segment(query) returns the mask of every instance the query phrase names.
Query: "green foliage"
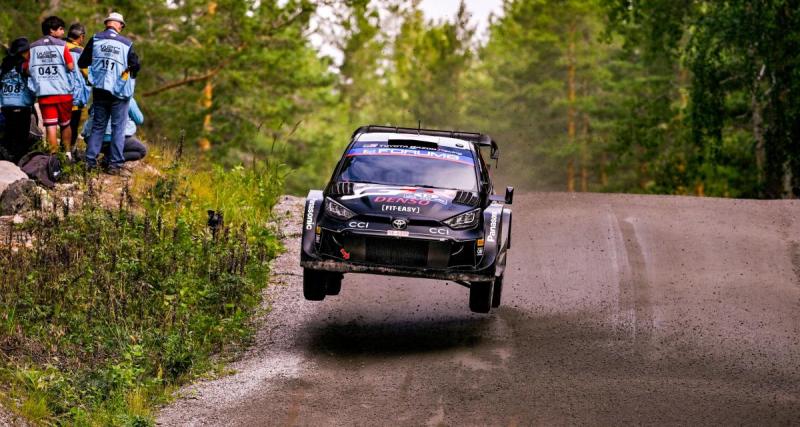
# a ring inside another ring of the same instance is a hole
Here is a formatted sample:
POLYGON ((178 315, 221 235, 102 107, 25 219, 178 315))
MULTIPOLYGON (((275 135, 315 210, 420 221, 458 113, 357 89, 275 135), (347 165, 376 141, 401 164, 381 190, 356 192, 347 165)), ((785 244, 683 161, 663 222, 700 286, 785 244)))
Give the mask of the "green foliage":
POLYGON ((393 44, 392 62, 394 66, 388 82, 395 106, 391 109, 397 113, 393 122, 413 124, 420 121, 428 127, 454 128, 460 125, 467 104, 463 87, 465 74, 471 63, 473 52, 469 49, 474 30, 470 25, 464 3, 462 2, 453 23, 447 22, 426 24, 423 19, 422 12, 414 5, 402 15, 403 22, 393 44))
MULTIPOLYGON (((674 122, 684 130, 668 141, 657 144, 671 152, 681 151, 679 164, 684 170, 685 181, 693 182, 700 194, 742 197, 785 197, 798 190, 798 134, 797 125, 800 109, 797 97, 785 96, 800 89, 800 62, 797 58, 798 40, 798 6, 796 2, 779 0, 759 2, 746 1, 714 2, 699 0, 642 2, 634 5, 626 1, 606 0, 605 4, 611 21, 610 29, 623 35, 630 50, 641 50, 648 69, 661 69, 660 75, 676 74, 674 69, 682 65, 677 86, 685 90, 681 113, 674 122)), ((658 191, 674 192, 668 179, 661 179, 658 191)), ((656 86, 657 91, 673 100, 679 99, 668 88, 656 86)), ((668 113, 653 111, 648 117, 668 117, 668 113)))
MULTIPOLYGON (((145 65, 136 85, 139 102, 148 119, 142 132, 173 139, 184 130, 191 151, 201 141, 210 141, 211 149, 201 155, 228 167, 255 159, 283 165, 293 171, 286 176, 287 190, 298 194, 323 184, 354 128, 369 123, 479 130, 493 135, 503 147, 500 178, 523 189, 564 190, 570 180, 582 181, 575 188, 590 190, 751 197, 786 197, 800 190, 799 105, 799 12, 797 3, 789 0, 711 2, 707 0, 569 0, 508 0, 489 27, 488 39, 477 39, 464 3, 450 21, 426 21, 417 0, 262 1, 258 0, 144 0, 117 5, 129 21, 124 33, 132 39, 145 65), (343 52, 340 65, 319 55, 307 40, 325 20, 315 10, 330 5, 335 36, 326 41, 343 52)), ((79 20, 96 32, 109 8, 94 2, 63 0, 59 2, 30 2, 10 8, 0 19, 0 35, 39 37, 38 20, 54 12, 69 22, 79 20)))
POLYGON ((699 0, 634 2, 611 0, 516 0, 504 2, 502 12, 490 26, 489 39, 477 49, 463 6, 452 22, 425 22, 416 1, 353 2, 344 46, 344 108, 351 108, 350 117, 369 122, 416 125, 418 119, 430 126, 480 130, 494 136, 504 149, 500 178, 523 188, 556 190, 565 189, 569 180, 582 182, 574 187, 588 190, 709 195, 729 197, 785 197, 799 191, 798 108, 798 67, 797 4, 786 0, 717 2, 699 0), (389 16, 361 20, 355 15, 373 10, 380 4, 389 16))
MULTIPOLYGON (((230 167, 256 159, 282 163, 292 168, 306 168, 306 162, 318 163, 312 174, 297 174, 286 177, 291 189, 320 182, 322 164, 329 168, 332 131, 338 139, 347 140, 346 124, 335 89, 335 74, 329 70, 330 61, 318 56, 305 37, 310 30, 310 20, 316 6, 308 0, 269 1, 253 0, 190 0, 173 2, 161 0, 139 0, 114 4, 113 10, 123 13, 127 24, 122 34, 133 40, 135 49, 142 60, 142 70, 137 79, 136 97, 147 120, 138 133, 157 145, 162 140, 176 140, 183 132, 187 142, 187 151, 197 151, 200 141, 209 140, 211 149, 202 155, 207 159, 230 167), (274 134, 285 141, 286 150, 275 150, 274 134), (302 131, 290 132, 298 122, 302 124, 302 131), (296 139, 284 139, 291 133, 296 139)), ((60 15, 69 24, 78 20, 86 25, 88 36, 103 29, 101 20, 113 9, 107 5, 79 0, 63 0, 58 2, 26 2, 24 6, 5 7, 11 14, 0 14, 0 32, 5 43, 18 36, 26 36, 34 40, 40 37, 38 27, 42 17, 52 14, 60 15)))
POLYGON ((83 206, 64 217, 42 214, 13 232, 24 232, 31 240, 31 248, 7 242, 0 248, 0 317, 0 349, 3 381, 11 384, 13 394, 25 398, 22 410, 28 418, 46 423, 105 425, 148 425, 152 423, 151 405, 164 399, 165 391, 213 367, 211 356, 246 341, 251 336, 247 321, 259 304, 261 292, 268 279, 268 261, 279 251, 278 241, 266 226, 270 211, 281 191, 281 174, 277 168, 259 164, 225 171, 217 166, 206 171, 176 163, 151 187, 144 190, 149 200, 141 207, 129 204, 132 197, 123 192, 119 209, 104 209, 89 195, 83 206), (206 208, 224 212, 226 223, 213 230, 206 227, 206 208))
POLYGON ((595 180, 602 167, 600 152, 609 139, 611 121, 618 117, 619 111, 609 109, 608 99, 619 95, 620 86, 614 86, 620 77, 613 68, 619 48, 616 44, 600 41, 602 27, 598 18, 599 8, 595 1, 573 1, 565 3, 540 1, 505 2, 502 16, 491 25, 489 42, 481 49, 482 71, 487 76, 480 96, 474 97, 471 110, 474 120, 500 141, 505 152, 516 154, 505 160, 500 172, 510 181, 523 188, 566 190, 568 162, 591 170, 595 180), (576 132, 571 139, 568 133, 571 123, 576 132), (574 98, 570 99, 570 86, 574 91, 574 98))

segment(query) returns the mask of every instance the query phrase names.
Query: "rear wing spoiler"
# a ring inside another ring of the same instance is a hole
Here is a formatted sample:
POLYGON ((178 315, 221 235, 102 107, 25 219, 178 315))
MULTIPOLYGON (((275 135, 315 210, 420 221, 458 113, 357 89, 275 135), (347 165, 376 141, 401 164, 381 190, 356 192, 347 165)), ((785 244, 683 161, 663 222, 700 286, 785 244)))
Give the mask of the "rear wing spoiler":
POLYGON ((469 132, 417 128, 411 128, 387 126, 370 125, 360 127, 353 133, 352 138, 355 139, 359 134, 370 133, 392 133, 446 137, 460 139, 471 142, 481 147, 490 147, 490 157, 493 159, 499 159, 499 148, 496 142, 489 136, 484 134, 469 132))

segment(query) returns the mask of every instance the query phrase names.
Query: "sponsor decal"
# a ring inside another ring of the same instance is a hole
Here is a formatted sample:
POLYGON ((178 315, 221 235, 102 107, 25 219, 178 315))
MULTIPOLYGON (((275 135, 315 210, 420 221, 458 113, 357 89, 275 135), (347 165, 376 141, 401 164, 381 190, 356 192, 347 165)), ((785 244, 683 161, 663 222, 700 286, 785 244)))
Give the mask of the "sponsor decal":
POLYGON ((429 200, 419 199, 411 195, 407 195, 410 197, 396 197, 378 196, 373 198, 373 202, 378 203, 386 203, 403 204, 426 206, 432 202, 429 200))
POLYGON ((415 189, 413 190, 409 190, 409 193, 403 194, 402 197, 407 198, 414 198, 423 201, 434 202, 445 206, 449 204, 449 199, 445 198, 431 190, 426 190, 423 192, 418 192, 420 191, 415 189))
POLYGON ((351 228, 365 229, 369 228, 369 222, 364 222, 352 221, 347 225, 351 228))
POLYGON ((387 212, 395 212, 414 213, 419 214, 422 210, 418 207, 408 206, 386 205, 382 205, 381 210, 387 212))
POLYGON ((119 47, 106 44, 105 44, 100 47, 101 52, 106 53, 115 54, 113 55, 118 55, 121 53, 121 49, 119 47))
POLYGON ((498 223, 499 211, 497 210, 492 210, 490 219, 489 224, 489 232, 486 238, 487 241, 491 242, 495 242, 497 237, 497 227, 498 223))
POLYGON ((347 154, 347 157, 360 156, 402 156, 426 158, 462 163, 470 166, 474 165, 474 161, 472 157, 451 152, 446 152, 435 150, 413 148, 391 147, 360 147, 350 149, 347 154))
POLYGON ((36 55, 37 59, 42 60, 47 60, 48 62, 54 60, 58 58, 58 54, 55 52, 49 51, 46 51, 42 52, 36 52, 36 55))
POLYGON ((364 197, 372 197, 379 196, 392 197, 413 198, 421 200, 427 200, 445 205, 456 196, 457 190, 441 189, 424 189, 417 187, 389 186, 377 186, 370 184, 355 183, 352 195, 343 196, 340 200, 349 200, 358 199, 364 197))
POLYGON ((350 259, 350 253, 349 253, 343 248, 340 249, 340 253, 345 261, 350 259))
POLYGON ((402 237, 407 237, 409 236, 409 232, 404 230, 387 230, 387 235, 389 236, 402 237))
POLYGON ((476 254, 478 256, 483 256, 484 254, 484 249, 483 247, 479 247, 478 249, 477 247, 476 254))
POLYGON ((314 201, 309 201, 307 211, 307 216, 306 220, 305 225, 306 230, 311 230, 313 229, 314 221, 314 201))
POLYGON ((437 235, 449 235, 451 231, 447 228, 429 228, 429 233, 437 235))

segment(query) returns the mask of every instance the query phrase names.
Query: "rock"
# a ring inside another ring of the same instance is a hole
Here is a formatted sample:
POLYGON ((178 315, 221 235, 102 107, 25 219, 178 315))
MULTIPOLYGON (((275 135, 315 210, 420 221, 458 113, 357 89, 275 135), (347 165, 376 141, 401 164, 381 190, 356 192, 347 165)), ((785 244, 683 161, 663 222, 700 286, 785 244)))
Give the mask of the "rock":
POLYGON ((42 200, 42 195, 34 181, 27 179, 23 179, 12 182, 0 196, 0 215, 13 215, 24 212, 30 211, 41 206, 42 200))
POLYGON ((20 168, 13 163, 6 161, 0 161, 0 196, 4 192, 9 185, 21 179, 27 179, 28 177, 20 168))

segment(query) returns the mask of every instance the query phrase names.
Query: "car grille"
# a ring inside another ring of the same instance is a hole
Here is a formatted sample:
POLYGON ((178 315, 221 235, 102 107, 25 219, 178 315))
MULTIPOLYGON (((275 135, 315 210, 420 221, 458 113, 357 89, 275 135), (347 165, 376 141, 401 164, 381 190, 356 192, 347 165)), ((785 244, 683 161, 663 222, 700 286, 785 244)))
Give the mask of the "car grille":
POLYGON ((373 263, 385 265, 396 265, 410 267, 423 267, 428 264, 429 242, 423 241, 401 241, 379 238, 367 238, 365 248, 365 261, 369 263, 373 263))
POLYGON ((323 231, 321 241, 320 252, 330 257, 346 261, 393 267, 418 267, 442 269, 454 266, 467 266, 475 264, 474 254, 475 250, 474 242, 454 243, 443 241, 389 238, 323 231))

